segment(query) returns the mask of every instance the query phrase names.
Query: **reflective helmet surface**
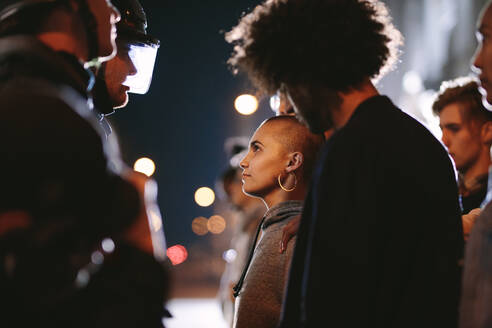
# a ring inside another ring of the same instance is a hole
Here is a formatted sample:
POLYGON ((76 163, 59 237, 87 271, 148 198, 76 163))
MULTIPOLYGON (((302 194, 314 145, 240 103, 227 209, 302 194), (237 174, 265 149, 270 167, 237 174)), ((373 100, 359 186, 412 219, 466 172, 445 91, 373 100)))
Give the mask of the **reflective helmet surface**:
POLYGON ((119 37, 131 43, 142 43, 151 46, 159 46, 160 42, 159 40, 147 34, 147 18, 144 9, 138 0, 112 0, 113 5, 120 11, 121 19, 119 23, 117 24, 118 36, 119 37))
POLYGON ((158 49, 161 41, 147 34, 147 18, 143 8, 138 0, 112 0, 113 5, 120 11, 121 19, 117 25, 118 41, 128 45, 129 50, 128 54, 137 72, 136 74, 128 76, 123 84, 130 88, 128 92, 132 93, 143 94, 147 93, 151 83, 158 49))

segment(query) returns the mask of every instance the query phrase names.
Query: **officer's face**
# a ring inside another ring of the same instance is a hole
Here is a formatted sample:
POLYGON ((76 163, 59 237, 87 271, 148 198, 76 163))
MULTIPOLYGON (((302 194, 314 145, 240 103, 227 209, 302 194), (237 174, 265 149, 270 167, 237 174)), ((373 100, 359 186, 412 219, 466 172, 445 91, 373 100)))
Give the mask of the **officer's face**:
POLYGON ((484 103, 489 110, 492 110, 492 4, 489 4, 482 15, 478 25, 477 38, 479 43, 475 54, 472 68, 480 78, 481 90, 480 90, 483 95, 484 103))
POLYGON ((110 60, 116 53, 116 45, 115 40, 117 35, 116 32, 116 24, 121 18, 118 10, 111 4, 110 0, 87 0, 88 5, 96 20, 97 26, 99 56, 104 60, 110 60))
POLYGON ((124 85, 123 84, 128 76, 135 75, 137 71, 128 53, 129 51, 129 45, 126 43, 118 41, 117 44, 117 55, 112 59, 106 63, 105 74, 105 78, 107 89, 114 109, 126 106, 128 99, 128 95, 129 87, 124 85))

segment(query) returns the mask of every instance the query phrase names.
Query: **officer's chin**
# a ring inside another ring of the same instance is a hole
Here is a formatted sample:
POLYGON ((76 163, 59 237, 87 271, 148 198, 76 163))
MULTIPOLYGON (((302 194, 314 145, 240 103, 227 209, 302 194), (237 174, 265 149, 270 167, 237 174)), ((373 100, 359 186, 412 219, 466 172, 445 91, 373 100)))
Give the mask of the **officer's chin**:
POLYGON ((118 98, 113 101, 113 108, 116 109, 125 107, 128 104, 129 98, 127 91, 123 91, 121 95, 118 98))

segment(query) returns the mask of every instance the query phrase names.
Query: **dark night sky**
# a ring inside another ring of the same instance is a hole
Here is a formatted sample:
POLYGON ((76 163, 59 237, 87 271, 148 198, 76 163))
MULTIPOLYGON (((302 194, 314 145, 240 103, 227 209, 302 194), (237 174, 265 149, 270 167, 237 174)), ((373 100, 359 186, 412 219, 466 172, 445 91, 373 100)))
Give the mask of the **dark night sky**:
POLYGON ((227 157, 223 145, 227 137, 237 135, 250 135, 262 120, 273 114, 265 100, 260 103, 260 109, 251 117, 241 117, 233 108, 233 102, 236 96, 252 89, 246 78, 233 76, 225 63, 232 49, 224 40, 224 32, 236 24, 242 12, 253 7, 258 1, 249 0, 191 1, 164 1, 142 0, 149 21, 148 32, 161 40, 161 46, 158 55, 151 88, 146 95, 130 95, 129 105, 109 118, 120 139, 124 159, 131 166, 138 157, 147 156, 154 160, 157 167, 154 177, 159 185, 159 203, 163 217, 168 246, 180 243, 186 246, 196 238, 191 229, 191 221, 198 216, 212 216, 212 207, 202 208, 194 203, 194 191, 201 186, 214 187, 215 180, 225 166, 227 157))

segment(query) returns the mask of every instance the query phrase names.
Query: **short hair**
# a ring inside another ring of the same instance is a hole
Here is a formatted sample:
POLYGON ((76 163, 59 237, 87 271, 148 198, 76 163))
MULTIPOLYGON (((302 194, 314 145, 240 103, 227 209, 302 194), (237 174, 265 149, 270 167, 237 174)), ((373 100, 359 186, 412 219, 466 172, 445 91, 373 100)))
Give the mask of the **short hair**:
POLYGON ((240 70, 246 72, 251 80, 260 90, 272 95, 285 84, 292 85, 319 84, 341 92, 362 83, 364 79, 381 77, 384 73, 390 70, 398 57, 398 47, 402 42, 402 35, 393 25, 385 5, 378 0, 266 0, 263 4, 259 5, 250 13, 242 17, 237 25, 226 36, 226 40, 234 45, 234 50, 228 62, 236 74, 240 70))
POLYGON ((432 106, 433 113, 438 116, 446 106, 456 103, 463 104, 462 118, 465 123, 470 123, 475 122, 481 125, 488 121, 492 121, 492 113, 485 108, 482 101, 482 96, 479 91, 479 85, 476 79, 469 77, 460 77, 453 80, 445 81, 441 84, 440 89, 432 106))
POLYGON ((290 115, 280 115, 269 118, 262 123, 262 127, 268 124, 275 124, 281 122, 285 124, 275 135, 280 143, 281 143, 291 152, 298 151, 303 154, 303 163, 301 167, 301 171, 305 182, 309 183, 312 175, 318 154, 320 149, 324 143, 324 135, 314 134, 294 116, 290 115))

